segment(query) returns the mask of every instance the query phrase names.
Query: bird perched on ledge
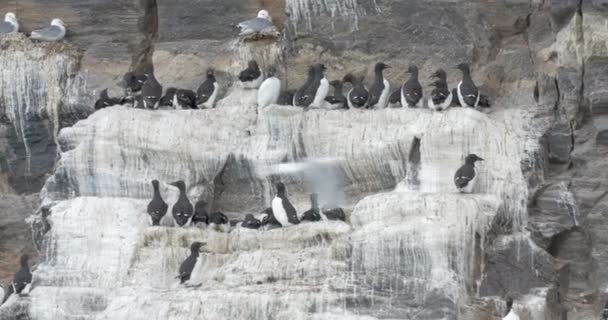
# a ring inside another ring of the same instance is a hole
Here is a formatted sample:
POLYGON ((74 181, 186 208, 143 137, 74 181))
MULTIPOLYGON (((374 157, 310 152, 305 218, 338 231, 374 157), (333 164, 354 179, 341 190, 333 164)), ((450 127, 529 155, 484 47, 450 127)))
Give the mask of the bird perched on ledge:
POLYGON ((9 12, 5 14, 5 18, 3 22, 0 22, 0 35, 15 33, 17 33, 19 29, 19 25, 15 14, 11 12, 9 12))
POLYGON ((55 18, 51 22, 50 26, 46 28, 35 30, 31 32, 30 38, 34 40, 47 41, 58 41, 64 38, 66 33, 66 29, 63 21, 59 19, 55 18))

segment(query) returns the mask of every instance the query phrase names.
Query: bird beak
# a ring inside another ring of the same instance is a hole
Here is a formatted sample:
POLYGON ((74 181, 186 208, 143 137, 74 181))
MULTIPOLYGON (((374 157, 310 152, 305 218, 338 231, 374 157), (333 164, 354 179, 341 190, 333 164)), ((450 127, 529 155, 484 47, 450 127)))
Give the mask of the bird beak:
POLYGON ((478 158, 479 161, 484 161, 484 159, 479 157, 478 158))
POLYGON ((393 68, 391 66, 385 65, 385 68, 388 69, 393 68))
POLYGON ((169 185, 173 186, 177 186, 177 181, 175 182, 169 183, 169 185))

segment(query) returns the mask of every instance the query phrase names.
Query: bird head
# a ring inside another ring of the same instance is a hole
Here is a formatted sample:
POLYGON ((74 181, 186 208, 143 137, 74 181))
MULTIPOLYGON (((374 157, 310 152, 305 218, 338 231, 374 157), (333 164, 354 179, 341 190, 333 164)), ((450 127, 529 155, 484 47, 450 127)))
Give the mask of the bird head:
POLYGON ((324 64, 316 64, 312 66, 313 70, 317 73, 323 74, 322 73, 327 69, 324 64))
POLYGON ((416 74, 418 73, 418 69, 417 66, 413 65, 410 65, 407 70, 406 73, 416 74))
POLYGON ((206 243, 204 242, 193 242, 190 247, 191 253, 197 253, 202 252, 204 251, 200 249, 206 245, 206 243))
POLYGON ((466 63, 459 63, 455 68, 463 72, 464 73, 468 73, 470 72, 470 68, 468 64, 466 63))
POLYGON ((254 70, 259 70, 259 68, 258 64, 256 60, 250 60, 248 63, 248 68, 254 70))
POLYGON ((17 24, 17 18, 15 14, 11 12, 9 12, 5 14, 5 21, 7 22, 11 22, 13 24, 17 24))
POLYGON ((431 77, 434 78, 445 79, 447 78, 447 74, 446 73, 443 69, 439 69, 433 73, 431 77))
POLYGON ((286 188, 284 184, 280 182, 276 184, 276 188, 277 194, 284 194, 286 190, 286 188))
POLYGON ((29 266, 28 265, 29 256, 27 254, 23 254, 20 259, 21 266, 25 267, 29 266))
POLYGON ((60 19, 56 18, 51 21, 51 25, 61 27, 65 27, 65 25, 63 21, 60 19))
POLYGON ((274 77, 276 73, 276 68, 274 66, 270 66, 267 70, 267 77, 274 77))
POLYGON ((465 158, 465 162, 469 164, 473 164, 478 161, 485 161, 483 160, 485 159, 481 158, 475 154, 470 154, 465 158))
POLYGON ((176 187, 177 187, 177 188, 181 190, 179 191, 185 190, 185 185, 184 181, 180 180, 176 181, 172 183, 169 184, 176 187))
POLYGON ((384 63, 380 62, 376 64, 374 68, 375 71, 382 71, 389 68, 392 68, 384 63))
POLYGON ((214 78, 214 69, 210 68, 208 70, 207 68, 206 74, 207 78, 214 78))
POLYGON ((265 19, 271 21, 271 19, 268 11, 263 9, 258 12, 257 18, 265 19))

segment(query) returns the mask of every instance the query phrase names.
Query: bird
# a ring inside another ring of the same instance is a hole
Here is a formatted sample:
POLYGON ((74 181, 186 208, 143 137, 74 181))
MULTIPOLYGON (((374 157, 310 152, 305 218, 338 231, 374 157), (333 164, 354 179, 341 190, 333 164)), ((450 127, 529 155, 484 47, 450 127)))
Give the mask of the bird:
POLYGON ((383 109, 387 107, 388 102, 390 94, 390 83, 384 78, 383 71, 391 67, 381 62, 380 62, 375 65, 374 69, 375 77, 372 85, 369 91, 369 107, 376 109, 383 109))
POLYGON ((5 18, 3 22, 0 22, 0 35, 10 34, 13 33, 17 33, 19 30, 19 26, 17 18, 15 14, 11 12, 9 12, 5 14, 5 18))
POLYGON ((162 96, 163 88, 160 84, 155 77, 153 68, 152 64, 147 64, 145 68, 145 72, 146 79, 142 86, 141 93, 143 105, 143 109, 157 109, 160 100, 162 96))
POLYGON ((258 229, 261 227, 262 223, 261 221, 257 219, 251 214, 247 214, 241 225, 242 228, 253 229, 258 229))
POLYGON ((428 100, 428 104, 429 108, 435 111, 442 111, 447 109, 451 105, 453 97, 452 92, 448 88, 446 71, 439 69, 431 76, 439 79, 432 83, 435 88, 431 91, 431 95, 428 100))
POLYGON ((364 76, 358 77, 354 76, 352 73, 348 73, 348 74, 344 76, 343 81, 352 84, 352 88, 347 95, 348 108, 363 108, 367 106, 369 99, 369 95, 368 91, 363 84, 364 76))
POLYGON ((470 73, 470 69, 469 65, 465 63, 461 63, 456 66, 456 69, 459 69, 462 73, 462 81, 459 82, 457 86, 457 95, 459 102, 460 106, 466 107, 477 108, 479 104, 480 99, 479 90, 471 78, 470 73))
POLYGON ((328 209, 324 207, 321 212, 327 219, 328 220, 337 220, 346 221, 346 218, 345 213, 343 209, 339 207, 335 207, 328 209))
POLYGON ((314 193, 313 192, 310 196, 311 208, 305 212, 302 216, 301 220, 304 221, 309 221, 313 222, 320 221, 321 219, 320 211, 318 203, 318 194, 314 193))
POLYGON ((225 232, 229 232, 230 230, 230 221, 227 216, 223 213, 218 211, 219 212, 214 212, 209 215, 209 223, 210 227, 219 231, 225 232))
POLYGON ((159 101, 158 107, 161 108, 171 107, 175 109, 197 109, 196 99, 196 95, 192 90, 184 89, 178 89, 171 87, 166 90, 165 94, 159 101))
POLYGON ((422 87, 418 80, 418 68, 412 64, 408 69, 407 73, 411 74, 410 78, 405 83, 402 87, 401 94, 401 103, 403 107, 408 107, 413 108, 418 107, 422 107, 423 102, 422 101, 423 94, 422 87))
POLYGON ((51 22, 50 26, 45 28, 32 31, 30 35, 30 39, 44 41, 57 41, 61 40, 65 37, 66 31, 64 22, 60 19, 55 18, 51 22))
POLYGON ((125 102, 125 98, 112 98, 108 96, 108 89, 106 88, 100 92, 98 100, 96 101, 94 106, 95 110, 97 110, 105 108, 111 106, 123 104, 125 102))
POLYGON ((343 84, 341 80, 333 80, 328 83, 334 88, 334 94, 331 96, 328 95, 325 99, 325 104, 324 108, 329 110, 344 109, 348 109, 348 103, 346 98, 343 93, 343 84))
MULTIPOLYGON (((148 77, 148 71, 144 70, 143 72, 131 71, 126 72, 123 76, 122 81, 118 84, 125 89, 125 95, 131 97, 141 94, 142 87, 148 77)), ((150 65, 145 65, 144 68, 152 66, 150 65)))
POLYGON ((273 212, 272 207, 268 207, 263 211, 262 226, 270 226, 268 227, 276 226, 280 227, 281 225, 276 219, 273 212))
POLYGON ((271 66, 267 72, 267 77, 262 83, 259 88, 257 92, 257 103, 258 107, 265 107, 272 104, 277 104, 281 91, 281 81, 275 76, 276 72, 275 68, 271 66))
POLYGON ((174 99, 176 96, 177 92, 177 88, 173 87, 170 87, 166 89, 165 93, 160 99, 158 103, 158 108, 160 109, 175 108, 174 105, 174 99))
POLYGON ((217 98, 219 90, 219 85, 215 77, 215 73, 213 69, 208 69, 206 73, 206 78, 204 82, 199 86, 197 90, 197 94, 196 98, 197 104, 201 109, 210 108, 214 108, 217 98))
POLYGON ((305 106, 304 104, 306 100, 308 97, 304 98, 304 95, 307 89, 312 83, 314 80, 315 72, 313 66, 309 66, 308 71, 307 78, 305 82, 295 93, 293 97, 293 106, 299 107, 301 106, 305 106))
POLYGON ((195 266, 199 260, 200 253, 203 252, 201 249, 203 247, 207 244, 203 242, 193 242, 190 247, 190 254, 181 264, 179 268, 179 274, 176 278, 180 278, 180 284, 182 284, 190 279, 193 270, 194 270, 195 266))
POLYGON ((12 293, 21 294, 27 294, 31 285, 32 281, 32 275, 30 271, 28 263, 29 257, 27 254, 23 254, 20 259, 20 268, 15 274, 12 281, 9 286, 5 298, 8 298, 12 293))
POLYGON ((167 214, 168 206, 163 199, 160 193, 159 188, 159 180, 152 180, 153 191, 153 195, 152 199, 149 203, 147 208, 147 212, 150 217, 150 224, 153 226, 159 226, 162 218, 167 214))
POLYGON ((187 196, 185 183, 181 180, 169 184, 178 188, 180 193, 177 202, 173 205, 172 210, 172 214, 176 223, 180 226, 190 226, 194 211, 193 207, 187 196))
POLYGON ((240 72, 239 76, 239 80, 242 82, 243 88, 250 89, 258 89, 264 79, 264 74, 260 69, 256 60, 250 60, 248 63, 248 67, 244 70, 240 72))
POLYGON ((515 312, 512 308, 513 303, 513 299, 509 297, 506 300, 507 309, 506 314, 502 319, 503 320, 520 320, 520 318, 515 312))
POLYGON ((194 213, 192 219, 192 223, 194 224, 203 223, 208 225, 209 223, 209 215, 206 209, 207 204, 206 202, 202 200, 198 200, 195 204, 194 209, 194 213))
POLYGON ((248 20, 241 22, 236 25, 240 32, 240 36, 250 35, 255 33, 262 32, 268 29, 273 27, 272 21, 268 11, 266 10, 260 10, 258 13, 256 18, 248 20))
POLYGON ((401 88, 400 88, 392 92, 389 98, 388 105, 389 108, 396 108, 401 107, 401 88))
POLYGON ((461 193, 471 193, 475 185, 477 178, 477 171, 475 167, 475 162, 485 160, 474 154, 468 154, 465 159, 465 164, 458 169, 455 174, 454 178, 454 182, 456 186, 461 193))
POLYGON ((280 223, 282 227, 288 226, 294 224, 298 224, 299 222, 297 215, 296 210, 287 198, 285 185, 282 183, 277 183, 276 188, 277 192, 275 197, 272 201, 272 211, 275 219, 280 223))
POLYGON ((602 316, 602 320, 608 320, 608 301, 607 301, 604 307, 602 316))
POLYGON ((328 69, 322 64, 316 64, 312 66, 314 75, 313 80, 303 93, 302 98, 303 100, 302 105, 306 108, 319 108, 323 107, 327 95, 329 91, 329 83, 325 77, 323 72, 328 69))

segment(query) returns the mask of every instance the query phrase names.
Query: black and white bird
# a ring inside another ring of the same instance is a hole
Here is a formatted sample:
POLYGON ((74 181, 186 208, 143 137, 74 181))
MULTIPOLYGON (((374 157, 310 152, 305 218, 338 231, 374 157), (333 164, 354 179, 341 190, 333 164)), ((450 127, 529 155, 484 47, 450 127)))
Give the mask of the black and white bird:
POLYGON ((179 195, 178 199, 172 208, 172 215, 176 223, 180 226, 190 226, 194 212, 193 207, 187 196, 186 191, 186 187, 184 181, 180 180, 169 184, 176 187, 179 189, 179 195))
POLYGON ((310 196, 311 208, 305 212, 302 216, 301 220, 304 221, 309 221, 314 222, 319 221, 321 220, 320 209, 318 203, 318 194, 314 193, 313 192, 310 196))
POLYGON ((207 203, 206 202, 202 200, 198 200, 195 204, 194 209, 194 214, 192 220, 192 224, 196 224, 203 223, 207 225, 209 224, 209 215, 206 208, 207 207, 207 203))
POLYGON ((328 83, 334 88, 333 95, 329 96, 329 94, 325 99, 325 104, 324 109, 332 110, 343 109, 348 109, 348 103, 346 98, 343 93, 343 85, 342 81, 338 80, 333 80, 328 83))
POLYGON ((401 107, 401 93, 402 89, 400 88, 392 92, 389 98, 388 105, 389 108, 397 108, 401 107))
POLYGON ((215 77, 215 73, 213 69, 208 69, 206 74, 206 78, 204 82, 198 87, 197 92, 196 99, 198 107, 202 109, 209 108, 214 108, 217 98, 219 90, 219 85, 215 77))
POLYGON ((276 219, 273 212, 272 207, 269 207, 264 210, 262 214, 263 215, 262 222, 262 226, 267 227, 275 227, 273 226, 281 227, 281 225, 276 219))
POLYGON ((4 22, 0 22, 0 35, 10 34, 13 33, 17 33, 19 30, 19 24, 17 18, 15 14, 11 12, 9 12, 5 14, 4 22))
POLYGON ((32 281, 32 275, 29 268, 28 262, 29 258, 27 254, 23 254, 20 259, 20 268, 15 274, 6 294, 6 298, 14 293, 21 295, 27 294, 29 293, 32 281))
POLYGON ((410 73, 410 78, 405 83, 402 87, 401 92, 401 103, 403 107, 415 108, 419 108, 423 106, 423 92, 422 87, 418 80, 418 68, 412 64, 408 69, 407 73, 410 73))
POLYGON ((335 220, 346 221, 346 217, 345 213, 343 209, 339 207, 333 207, 329 208, 325 207, 323 208, 322 209, 322 213, 327 219, 328 220, 335 220))
POLYGON ((282 183, 277 183, 276 188, 277 192, 275 197, 272 201, 272 211, 275 219, 284 227, 294 224, 298 224, 300 222, 297 216, 296 210, 287 198, 285 185, 282 183))
POLYGON ((387 107, 389 98, 391 93, 390 90, 390 84, 388 80, 384 78, 383 72, 386 69, 391 67, 381 62, 375 65, 374 70, 375 77, 372 85, 369 91, 369 107, 375 109, 383 109, 387 107))
POLYGON ((258 89, 263 81, 264 79, 264 73, 260 69, 256 60, 252 60, 248 62, 248 67, 239 74, 239 80, 241 81, 243 88, 250 89, 258 89))
POLYGON ((242 228, 253 229, 258 229, 262 226, 262 222, 254 217, 252 214, 247 214, 241 225, 242 228))
POLYGON ((315 73, 313 66, 310 66, 308 70, 307 78, 304 84, 297 90, 296 91, 293 97, 293 106, 297 107, 301 107, 304 106, 307 101, 308 97, 304 97, 305 93, 308 88, 312 83, 314 81, 315 73))
POLYGON ((470 74, 470 69, 469 65, 465 63, 460 63, 456 68, 462 72, 462 81, 459 82, 457 86, 457 95, 459 103, 462 107, 467 107, 476 108, 479 106, 480 96, 478 88, 473 81, 470 74))
POLYGON ((173 87, 169 87, 166 91, 164 96, 159 100, 158 108, 165 108, 170 107, 176 109, 197 109, 196 99, 196 95, 192 90, 184 89, 177 89, 173 87))
POLYGON ((50 26, 42 29, 33 30, 30 35, 30 39, 34 40, 45 41, 57 41, 61 40, 65 37, 66 31, 64 22, 60 19, 55 18, 51 22, 50 26))
POLYGON ((258 107, 265 107, 272 104, 277 104, 281 91, 281 82, 276 76, 276 69, 272 66, 267 69, 267 78, 263 81, 258 90, 257 95, 257 103, 258 107))
POLYGON ((325 100, 329 91, 329 83, 324 74, 325 70, 327 69, 324 64, 316 64, 312 66, 313 74, 313 80, 304 91, 300 99, 301 105, 306 108, 321 108, 324 106, 325 100))
POLYGON ((163 92, 163 88, 160 84, 155 77, 154 72, 153 66, 150 64, 148 64, 144 67, 146 79, 142 87, 141 92, 143 107, 145 109, 157 109, 160 100, 163 92))
POLYGON ((343 82, 347 82, 351 84, 352 88, 347 95, 347 100, 349 108, 358 108, 356 109, 364 108, 368 105, 369 99, 369 93, 363 84, 363 76, 359 77, 354 76, 353 74, 349 73, 343 78, 343 82))
POLYGON ((230 230, 230 221, 228 218, 224 213, 217 211, 218 212, 214 212, 209 215, 209 225, 211 228, 221 232, 229 232, 230 230))
POLYGON ((180 279, 180 284, 182 284, 189 280, 190 280, 191 276, 196 264, 200 263, 200 253, 205 251, 201 249, 207 244, 202 242, 193 242, 190 247, 190 254, 181 264, 179 268, 179 274, 176 278, 180 279))
POLYGON ((605 303, 602 315, 602 320, 608 320, 608 302, 606 302, 606 305, 605 303))
POLYGON ((109 97, 108 93, 108 89, 106 88, 100 92, 98 100, 96 101, 94 106, 95 110, 99 110, 111 106, 123 104, 126 100, 123 98, 117 98, 109 97))
MULTIPOLYGON (((149 73, 145 70, 141 72, 135 71, 129 71, 125 73, 122 80, 118 85, 125 89, 125 96, 133 99, 137 96, 141 95, 141 91, 143 86, 148 77, 147 74, 149 73)), ((137 106, 142 108, 143 106, 137 106)), ((147 67, 148 65, 144 66, 147 67)))
POLYGON ((431 77, 439 78, 432 84, 435 88, 432 90, 431 95, 428 100, 428 105, 431 110, 438 111, 443 111, 447 109, 451 105, 453 97, 451 92, 448 88, 447 79, 447 75, 445 71, 439 68, 431 77))
POLYGON ((515 312, 512 307, 513 305, 513 299, 509 297, 506 301, 507 310, 506 311, 506 315, 501 319, 506 320, 520 320, 520 318, 515 312))
POLYGON ((454 176, 454 182, 456 186, 461 193, 471 193, 475 185, 477 178, 477 170, 475 164, 477 161, 481 161, 485 160, 481 158, 474 154, 468 154, 465 159, 465 164, 459 168, 456 172, 454 176))
POLYGON ((159 226, 161 220, 166 214, 168 209, 168 205, 164 201, 160 193, 159 186, 159 180, 152 180, 153 191, 153 195, 152 199, 149 203, 147 208, 147 212, 150 217, 150 224, 153 226, 159 226))

